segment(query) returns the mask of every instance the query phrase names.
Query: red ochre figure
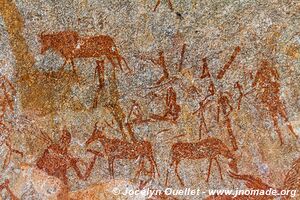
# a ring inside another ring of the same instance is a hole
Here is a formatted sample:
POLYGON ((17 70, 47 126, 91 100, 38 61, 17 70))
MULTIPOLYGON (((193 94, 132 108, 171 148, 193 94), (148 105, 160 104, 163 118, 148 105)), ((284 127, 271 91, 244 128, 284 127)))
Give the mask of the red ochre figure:
POLYGON ((241 51, 241 48, 238 46, 237 46, 231 56, 230 59, 223 67, 219 72, 217 76, 217 79, 222 79, 226 72, 227 70, 228 72, 228 70, 235 59, 240 51, 241 51))
POLYGON ((19 200, 13 193, 10 188, 9 185, 9 180, 7 179, 5 179, 4 183, 0 184, 0 193, 5 189, 9 195, 11 200, 19 200))
POLYGON ((93 108, 96 108, 98 104, 98 99, 101 92, 102 91, 104 90, 105 86, 105 67, 104 65, 105 61, 103 60, 96 60, 96 63, 97 65, 95 69, 94 78, 98 77, 98 84, 96 92, 93 103, 93 108))
POLYGON ((98 127, 96 122, 94 130, 91 136, 86 142, 86 146, 93 142, 98 141, 103 145, 104 151, 108 159, 109 172, 112 178, 114 178, 114 160, 126 159, 133 160, 140 158, 138 169, 136 173, 138 175, 143 172, 143 173, 155 178, 155 168, 159 177, 159 174, 156 162, 154 158, 153 148, 151 143, 147 141, 137 141, 133 143, 128 142, 124 140, 116 139, 111 139, 105 136, 104 127, 98 127), (147 159, 150 163, 150 171, 146 171, 144 163, 146 161, 143 159, 147 159))
POLYGON ((163 115, 157 115, 155 114, 151 115, 151 118, 155 120, 164 121, 170 121, 174 123, 176 123, 176 121, 179 117, 179 113, 181 112, 181 108, 180 107, 177 103, 177 95, 175 91, 172 87, 169 87, 167 91, 166 102, 166 108, 163 115))
POLYGON ((16 93, 15 87, 13 85, 7 78, 7 77, 3 75, 1 76, 0 77, 0 87, 1 91, 0 96, 0 112, 1 110, 0 117, 0 126, 2 126, 6 127, 6 123, 4 120, 5 116, 10 113, 13 113, 14 111, 14 97, 16 93))
POLYGON ((43 153, 41 157, 37 159, 36 166, 43 171, 45 171, 48 175, 53 176, 59 178, 68 188, 68 182, 67 171, 70 167, 74 169, 77 176, 81 179, 85 180, 89 175, 95 163, 96 159, 99 154, 95 155, 93 159, 87 168, 86 174, 82 174, 77 164, 81 161, 77 158, 72 157, 68 152, 68 150, 71 140, 71 135, 68 130, 64 129, 61 137, 58 144, 51 144, 43 153))
POLYGON ((110 36, 104 35, 93 36, 87 37, 83 37, 79 36, 77 32, 73 31, 63 31, 50 34, 41 33, 40 37, 41 41, 41 53, 43 54, 50 48, 61 55, 65 60, 64 64, 62 65, 62 69, 70 61, 72 66, 75 73, 75 69, 74 58, 98 58, 102 56, 106 56, 109 60, 113 66, 116 66, 113 59, 116 59, 121 70, 122 70, 121 63, 123 60, 128 70, 131 71, 127 64, 125 60, 119 53, 116 45, 114 41, 110 36))
POLYGON ((223 119, 224 118, 227 130, 233 149, 233 150, 237 150, 238 149, 237 142, 232 130, 231 121, 229 116, 232 112, 233 111, 233 107, 231 106, 230 99, 231 94, 227 92, 220 92, 218 96, 217 105, 218 103, 217 110, 217 122, 221 121, 220 120, 220 111, 223 115, 223 119))
POLYGON ((143 111, 142 110, 139 104, 136 100, 131 101, 134 103, 132 105, 130 111, 127 118, 127 121, 132 124, 138 125, 144 123, 150 122, 150 119, 144 119, 143 111))
POLYGON ((203 128, 207 135, 208 131, 208 129, 206 124, 205 115, 207 105, 212 101, 210 100, 204 100, 199 102, 199 108, 192 114, 197 114, 197 115, 199 119, 199 139, 200 141, 202 134, 201 135, 202 131, 203 128))
POLYGON ((252 87, 257 89, 257 97, 262 105, 267 111, 268 115, 272 118, 275 130, 277 133, 281 144, 283 144, 283 140, 281 131, 278 124, 278 117, 282 117, 288 125, 287 126, 290 131, 295 138, 298 138, 298 136, 293 129, 293 128, 288 119, 287 113, 286 113, 284 104, 280 99, 280 90, 279 75, 276 69, 272 67, 268 61, 262 60, 259 68, 255 76, 254 83, 253 81, 252 87))
MULTIPOLYGON (((217 164, 221 179, 223 180, 221 169, 218 159, 218 156, 222 155, 226 158, 230 159, 229 164, 230 169, 236 172, 238 171, 237 166, 236 158, 226 145, 220 140, 216 138, 210 138, 201 140, 195 143, 179 142, 172 145, 171 154, 171 160, 170 168, 175 167, 175 173, 182 186, 184 186, 183 180, 181 179, 178 171, 178 167, 181 160, 186 159, 193 160, 197 160, 206 158, 209 159, 209 164, 208 171, 206 180, 208 183, 211 172, 212 161, 214 160, 217 164)), ((165 185, 169 184, 168 183, 168 177, 169 169, 167 172, 165 185)))

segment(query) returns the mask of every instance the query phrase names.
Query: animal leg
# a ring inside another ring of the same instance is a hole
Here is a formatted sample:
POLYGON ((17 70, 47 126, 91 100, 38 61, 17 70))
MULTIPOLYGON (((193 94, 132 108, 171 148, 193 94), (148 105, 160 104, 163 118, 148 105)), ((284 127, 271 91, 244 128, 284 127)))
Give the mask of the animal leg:
POLYGON ((210 159, 209 161, 209 165, 207 177, 206 182, 210 181, 209 180, 210 175, 211 171, 212 160, 214 159, 210 159))
POLYGON ((73 69, 74 74, 77 74, 76 69, 76 67, 74 63, 73 59, 71 59, 72 71, 73 69))
POLYGON ((217 159, 218 158, 213 159, 216 161, 220 175, 221 180, 223 180, 221 168, 219 163, 217 159))
POLYGON ((82 172, 81 174, 79 167, 77 166, 76 162, 72 162, 72 164, 71 164, 73 168, 74 169, 76 174, 79 179, 83 179, 84 181, 85 177, 83 174, 82 176, 82 172))
POLYGON ((148 160, 149 160, 151 169, 150 168, 151 173, 151 177, 155 177, 155 169, 158 175, 158 178, 160 176, 157 165, 153 156, 152 155, 148 155, 150 156, 147 156, 148 160))
POLYGON ((86 171, 85 175, 84 176, 85 181, 90 175, 94 166, 94 165, 96 161, 97 156, 95 153, 94 157, 86 171))
POLYGON ((173 11, 174 10, 172 4, 171 0, 168 0, 168 5, 170 10, 173 11))
POLYGON ((282 106, 282 102, 281 105, 279 107, 279 114, 283 117, 285 121, 288 125, 286 126, 288 127, 290 131, 297 140, 298 138, 298 136, 295 132, 293 128, 288 119, 287 114, 283 105, 282 106))
POLYGON ((160 0, 157 0, 157 2, 154 8, 153 12, 155 12, 160 3, 160 0))
POLYGON ((168 180, 169 170, 167 169, 166 179, 165 182, 165 186, 169 185, 168 184, 168 180))
POLYGON ((202 126, 202 121, 200 121, 199 128, 199 140, 201 140, 201 139, 202 133, 201 135, 202 128, 203 124, 202 126))
POLYGON ((114 159, 113 157, 111 164, 111 169, 113 177, 114 179, 114 159))
POLYGON ((111 56, 107 56, 108 59, 112 65, 115 70, 117 67, 116 63, 114 61, 111 56))
POLYGON ((121 62, 123 61, 125 65, 125 66, 129 73, 132 71, 129 67, 125 59, 125 58, 118 54, 117 57, 118 64, 122 72, 123 72, 123 70, 121 62))
POLYGON ((283 140, 281 131, 278 124, 278 118, 277 114, 272 113, 272 118, 274 126, 274 128, 277 133, 280 140, 280 144, 283 145, 283 140))
POLYGON ((139 177, 145 166, 144 165, 144 159, 142 158, 140 158, 139 165, 138 164, 138 169, 135 174, 135 178, 139 177))
POLYGON ((65 60, 61 68, 62 68, 63 71, 65 66, 68 62, 68 60, 65 59, 65 60))
POLYGON ((93 102, 93 104, 92 108, 97 108, 98 104, 98 99, 103 88, 102 89, 99 85, 95 95, 93 102))
POLYGON ((298 138, 298 136, 294 130, 291 124, 289 122, 288 125, 287 125, 290 131, 294 136, 297 140, 298 138))
POLYGON ((238 110, 240 110, 241 103, 243 96, 243 94, 239 94, 241 95, 238 97, 238 110))
POLYGON ((158 86, 160 84, 168 78, 168 77, 164 75, 162 76, 161 77, 156 83, 158 86))
POLYGON ((125 65, 129 72, 133 72, 132 71, 129 67, 126 60, 125 61, 124 57, 121 56, 122 60, 124 61, 125 65))
POLYGON ((155 168, 157 172, 158 177, 160 177, 160 173, 159 173, 157 164, 153 156, 151 154, 151 157, 150 157, 152 161, 152 163, 153 163, 155 168))
POLYGON ((227 132, 228 130, 229 138, 230 140, 234 151, 236 151, 238 148, 235 136, 234 136, 231 125, 230 119, 227 117, 226 120, 227 132))
POLYGON ((178 179, 179 180, 181 185, 184 186, 184 182, 183 181, 180 177, 179 173, 178 172, 178 166, 180 161, 177 161, 176 159, 175 164, 175 173, 178 179))
MULTIPOLYGON (((167 169, 166 179, 165 182, 165 186, 169 185, 168 184, 168 180, 169 170, 167 169)), ((169 167, 171 169, 175 161, 176 160, 173 160, 169 167)))
POLYGON ((109 172, 112 179, 114 179, 114 174, 113 163, 114 159, 113 158, 109 158, 108 160, 109 168, 109 172))

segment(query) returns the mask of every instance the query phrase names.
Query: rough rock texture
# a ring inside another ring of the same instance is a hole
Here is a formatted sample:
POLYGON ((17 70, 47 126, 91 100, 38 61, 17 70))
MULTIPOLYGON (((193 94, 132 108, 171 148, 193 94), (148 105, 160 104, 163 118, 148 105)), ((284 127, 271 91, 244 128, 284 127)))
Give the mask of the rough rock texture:
MULTIPOLYGON (((174 189, 201 189, 200 195, 155 195, 148 199, 231 199, 232 196, 209 197, 208 189, 287 189, 300 191, 300 156, 299 151, 300 121, 300 33, 300 1, 202 0, 98 0, 66 0, 62 1, 48 0, 0 0, 0 185, 2 199, 147 199, 147 195, 139 194, 130 196, 121 194, 127 190, 163 190, 168 187, 174 189)), ((241 196, 240 199, 272 199, 276 197, 259 196, 241 196)))

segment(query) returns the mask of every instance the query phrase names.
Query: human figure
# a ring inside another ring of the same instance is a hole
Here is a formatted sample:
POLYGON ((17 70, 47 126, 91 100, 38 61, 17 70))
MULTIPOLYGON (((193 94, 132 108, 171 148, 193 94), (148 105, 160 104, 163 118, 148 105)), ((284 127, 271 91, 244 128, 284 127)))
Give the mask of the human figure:
POLYGON ((221 121, 220 120, 220 111, 223 115, 223 117, 225 121, 228 134, 229 134, 229 138, 231 142, 234 151, 238 149, 237 142, 232 130, 231 121, 229 115, 232 113, 233 109, 230 102, 230 93, 226 92, 220 92, 218 96, 217 105, 218 103, 217 110, 217 122, 221 121))
MULTIPOLYGON (((169 74, 166 63, 165 62, 164 52, 162 51, 163 50, 159 51, 159 57, 157 59, 149 58, 145 58, 148 60, 149 60, 155 65, 159 67, 163 70, 163 75, 161 77, 156 83, 158 85, 169 78, 169 74)), ((144 57, 142 58, 145 59, 144 57)))
POLYGON ((203 58, 202 61, 203 62, 202 71, 200 77, 200 79, 208 78, 210 79, 209 81, 208 94, 204 99, 204 101, 210 97, 215 95, 216 90, 215 87, 214 83, 212 79, 212 77, 209 70, 208 65, 207 58, 203 58))
POLYGON ((275 130, 279 137, 281 145, 283 144, 283 140, 281 131, 278 124, 278 117, 282 117, 288 125, 287 126, 291 133, 297 138, 298 137, 288 119, 284 104, 282 102, 280 99, 280 93, 279 95, 280 89, 279 76, 278 72, 275 68, 271 67, 268 61, 262 60, 259 68, 255 76, 254 81, 252 85, 253 88, 256 88, 257 93, 257 97, 260 101, 263 106, 267 111, 268 115, 272 118, 275 130))
POLYGON ((6 189, 6 190, 9 195, 11 200, 18 200, 18 198, 14 195, 9 186, 9 180, 7 179, 3 182, 5 183, 0 184, 0 192, 2 192, 2 190, 6 189))
POLYGON ((156 115, 154 114, 150 117, 156 120, 165 121, 171 120, 174 124, 175 123, 179 116, 179 114, 181 110, 180 106, 177 103, 177 95, 175 91, 171 86, 167 91, 166 102, 166 109, 163 115, 156 115))
POLYGON ((41 170, 46 172, 48 175, 56 177, 60 179, 65 185, 68 189, 68 182, 67 171, 70 167, 74 169, 77 176, 81 179, 86 179, 90 173, 95 163, 97 155, 95 153, 95 155, 92 161, 89 165, 85 174, 82 174, 77 164, 79 160, 80 159, 72 157, 68 152, 68 149, 70 145, 71 139, 71 135, 69 131, 65 129, 62 131, 62 135, 58 143, 51 144, 43 153, 41 157, 37 160, 36 164, 37 168, 41 169, 41 170))
POLYGON ((103 60, 96 60, 96 63, 97 65, 95 69, 94 77, 96 78, 97 75, 98 79, 98 86, 96 92, 96 94, 94 98, 93 108, 96 108, 98 103, 98 98, 100 94, 103 90, 105 86, 105 79, 104 75, 105 71, 105 65, 104 67, 105 61, 103 60))
POLYGON ((127 120, 130 121, 131 124, 139 124, 147 122, 149 122, 149 120, 148 119, 144 119, 143 114, 143 112, 139 104, 136 100, 133 100, 133 105, 131 107, 130 111, 128 115, 127 120))
POLYGON ((5 115, 9 113, 7 112, 13 112, 14 110, 14 98, 13 98, 16 93, 16 91, 12 83, 3 75, 1 75, 0 78, 0 118, 0 125, 6 127, 6 123, 4 120, 5 115))
POLYGON ((210 100, 206 100, 206 99, 204 100, 199 102, 199 108, 192 114, 197 114, 197 115, 199 119, 199 141, 201 138, 202 134, 202 130, 204 127, 204 131, 207 133, 208 133, 208 129, 206 124, 205 115, 207 105, 212 101, 210 100))
POLYGON ((7 148, 7 152, 4 157, 4 161, 1 169, 5 169, 9 164, 11 160, 12 154, 19 154, 22 158, 24 154, 20 151, 13 148, 11 142, 10 135, 12 126, 11 121, 7 120, 7 115, 9 114, 13 114, 14 112, 14 97, 16 93, 15 87, 13 85, 8 79, 5 75, 0 75, 0 134, 3 139, 3 140, 0 145, 5 145, 7 148))

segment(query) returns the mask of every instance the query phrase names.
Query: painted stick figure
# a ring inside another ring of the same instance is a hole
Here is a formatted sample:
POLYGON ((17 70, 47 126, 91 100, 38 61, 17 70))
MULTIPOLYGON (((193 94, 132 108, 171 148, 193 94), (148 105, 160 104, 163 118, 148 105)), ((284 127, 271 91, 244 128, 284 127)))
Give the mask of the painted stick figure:
POLYGON ((175 91, 171 86, 167 91, 166 102, 166 109, 163 115, 156 115, 154 114, 150 117, 153 119, 162 121, 166 121, 170 120, 174 123, 175 123, 179 116, 179 114, 181 110, 180 106, 177 103, 177 95, 175 91))
POLYGON ((204 117, 207 105, 212 101, 210 100, 208 100, 204 99, 204 100, 199 102, 199 108, 192 114, 197 114, 197 115, 199 118, 199 141, 201 138, 202 129, 204 128, 204 130, 207 134, 208 133, 208 129, 206 124, 205 115, 204 117))
POLYGON ((161 50, 159 51, 159 55, 157 59, 150 58, 143 56, 142 55, 142 59, 146 60, 150 60, 153 64, 157 66, 163 70, 163 75, 161 77, 156 83, 158 85, 160 84, 169 78, 169 74, 165 60, 164 52, 165 51, 161 50))
POLYGON ((200 77, 200 79, 209 78, 210 80, 209 84, 208 91, 209 94, 205 97, 204 101, 210 97, 215 95, 216 89, 209 70, 208 65, 207 58, 203 58, 202 61, 203 62, 202 71, 200 77))
POLYGON ((231 94, 227 92, 220 92, 218 96, 218 99, 217 104, 218 102, 217 111, 217 119, 218 123, 220 120, 220 111, 221 111, 225 120, 226 125, 228 134, 229 134, 229 138, 231 142, 234 151, 238 149, 237 142, 232 130, 231 121, 229 116, 233 110, 233 108, 230 103, 230 99, 231 94))
POLYGON ((127 120, 130 124, 137 124, 146 123, 150 121, 149 119, 144 119, 143 111, 142 110, 139 104, 136 100, 133 100, 133 103, 131 107, 130 111, 128 115, 127 120))
POLYGON ((243 98, 244 96, 245 98, 245 94, 244 94, 242 85, 239 85, 241 84, 237 81, 234 85, 234 88, 238 89, 239 93, 238 102, 238 110, 240 110, 241 102, 243 98))
POLYGON ((103 90, 105 86, 105 65, 104 67, 105 61, 103 60, 96 60, 96 63, 97 65, 95 69, 94 78, 98 77, 98 86, 95 97, 94 98, 93 104, 93 108, 96 108, 98 103, 98 98, 100 94, 103 90))

